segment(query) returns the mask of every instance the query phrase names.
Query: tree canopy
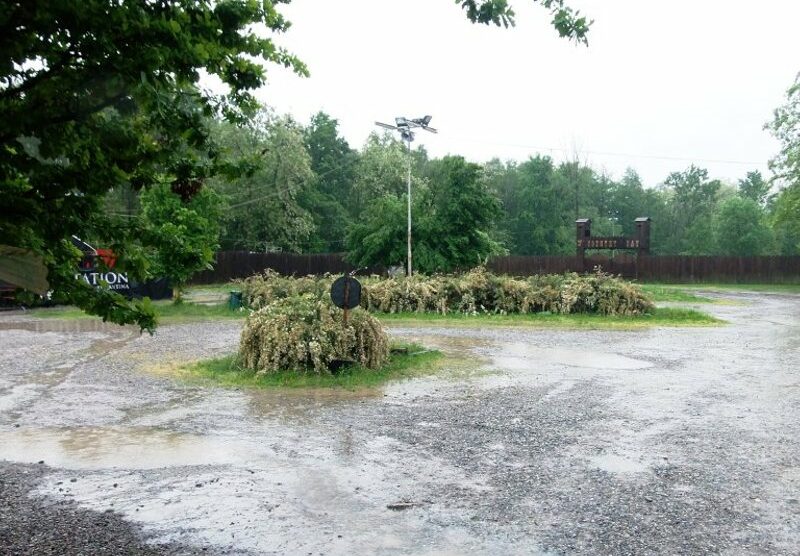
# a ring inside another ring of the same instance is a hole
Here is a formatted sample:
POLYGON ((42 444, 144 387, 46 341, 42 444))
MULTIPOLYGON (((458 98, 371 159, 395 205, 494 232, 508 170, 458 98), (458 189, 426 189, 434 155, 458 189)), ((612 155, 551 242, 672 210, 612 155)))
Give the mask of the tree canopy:
MULTIPOLYGON (((0 14, 0 133, 0 242, 33 253, 46 263, 49 283, 56 296, 113 322, 134 323, 151 331, 155 324, 153 313, 146 304, 128 300, 106 289, 91 289, 73 277, 79 254, 69 242, 72 235, 115 249, 119 268, 142 280, 163 267, 144 230, 155 224, 133 214, 137 192, 158 187, 160 205, 175 207, 168 193, 189 204, 211 177, 255 175, 255 169, 230 163, 216 144, 208 123, 215 118, 239 124, 247 122, 258 107, 251 92, 265 84, 266 64, 276 64, 303 76, 309 73, 304 63, 273 40, 290 26, 278 9, 286 0, 165 0, 157 2, 121 2, 109 0, 10 0, 0 14), (108 192, 128 197, 126 209, 120 216, 108 211, 108 192), (218 77, 226 91, 217 95, 199 85, 204 74, 218 77)), ((344 182, 321 169, 329 162, 318 148, 331 137, 332 123, 320 120, 306 137, 313 169, 322 186, 312 192, 293 192, 282 199, 284 209, 298 200, 332 217, 344 214, 335 199, 344 182)), ((506 0, 456 0, 471 22, 513 26, 515 13, 506 0)), ((552 24, 561 36, 583 43, 591 23, 560 0, 539 0, 552 15, 552 24)), ((297 249, 313 225, 324 226, 297 207, 286 219, 310 223, 288 226, 282 239, 253 230, 246 241, 273 242, 297 249)), ((300 187, 296 175, 298 160, 290 171, 284 160, 265 162, 274 174, 265 186, 284 193, 300 187)), ((189 265, 174 275, 183 275, 209 264, 208 250, 193 250, 196 256, 173 259, 189 265)), ((332 247, 340 228, 321 238, 318 248, 332 247)), ((344 145, 332 145, 342 155, 344 145)))

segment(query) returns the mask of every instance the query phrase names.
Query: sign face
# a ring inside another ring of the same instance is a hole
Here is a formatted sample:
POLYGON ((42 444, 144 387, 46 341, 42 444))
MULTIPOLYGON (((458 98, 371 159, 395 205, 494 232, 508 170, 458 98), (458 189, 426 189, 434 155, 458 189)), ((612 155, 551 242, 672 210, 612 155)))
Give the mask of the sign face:
POLYGON ((350 276, 343 276, 336 279, 331 286, 330 294, 332 302, 338 307, 342 309, 353 309, 359 306, 361 294, 361 284, 354 278, 350 276))
POLYGON ((639 239, 618 236, 616 237, 591 237, 577 240, 577 247, 581 249, 639 249, 641 244, 639 239))

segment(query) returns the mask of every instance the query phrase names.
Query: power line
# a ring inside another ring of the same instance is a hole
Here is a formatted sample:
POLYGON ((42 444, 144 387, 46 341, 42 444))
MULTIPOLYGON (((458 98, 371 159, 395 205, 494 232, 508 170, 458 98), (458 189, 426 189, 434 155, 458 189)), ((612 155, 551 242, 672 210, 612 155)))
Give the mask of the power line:
MULTIPOLYGON (((760 162, 750 161, 713 159, 693 157, 684 157, 665 155, 640 154, 604 151, 599 151, 578 149, 579 153, 591 154, 601 156, 612 156, 632 158, 689 162, 757 166, 765 164, 764 160, 760 162)), ((575 150, 561 147, 548 147, 525 144, 471 140, 458 137, 453 141, 485 145, 503 146, 529 149, 541 152, 547 151, 554 152, 570 153, 575 150)))

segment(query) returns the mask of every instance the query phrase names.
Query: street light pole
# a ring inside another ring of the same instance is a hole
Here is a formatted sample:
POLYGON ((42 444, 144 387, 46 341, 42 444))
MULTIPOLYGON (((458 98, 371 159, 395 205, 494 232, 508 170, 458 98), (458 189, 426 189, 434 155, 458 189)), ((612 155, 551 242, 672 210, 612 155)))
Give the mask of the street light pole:
POLYGON ((407 148, 407 276, 412 276, 412 234, 411 211, 412 204, 411 195, 411 173, 412 169, 411 142, 410 138, 406 140, 407 148))
POLYGON ((422 118, 412 119, 408 119, 404 117, 396 117, 394 126, 376 121, 375 124, 383 128, 400 132, 401 139, 406 142, 407 148, 407 276, 412 276, 412 249, 411 198, 411 178, 412 164, 411 143, 414 138, 414 134, 411 130, 415 128, 420 128, 433 133, 437 133, 437 130, 428 125, 432 117, 427 115, 422 118))

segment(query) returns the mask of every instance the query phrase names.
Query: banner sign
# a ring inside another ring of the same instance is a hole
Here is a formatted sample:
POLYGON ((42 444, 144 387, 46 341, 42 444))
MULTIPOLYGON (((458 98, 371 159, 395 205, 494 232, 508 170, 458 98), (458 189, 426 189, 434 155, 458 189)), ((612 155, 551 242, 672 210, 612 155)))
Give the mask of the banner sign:
POLYGON ((75 274, 75 278, 83 281, 93 287, 105 287, 129 298, 149 297, 153 299, 170 299, 174 295, 167 278, 160 278, 141 283, 131 282, 127 273, 115 271, 116 257, 111 249, 93 249, 87 245, 91 251, 84 249, 84 255, 79 264, 79 272, 75 274), (102 260, 104 268, 98 270, 97 259, 102 260))
POLYGON ((641 244, 639 239, 621 236, 614 236, 610 237, 596 237, 584 238, 577 240, 577 247, 584 249, 639 249, 641 244))

